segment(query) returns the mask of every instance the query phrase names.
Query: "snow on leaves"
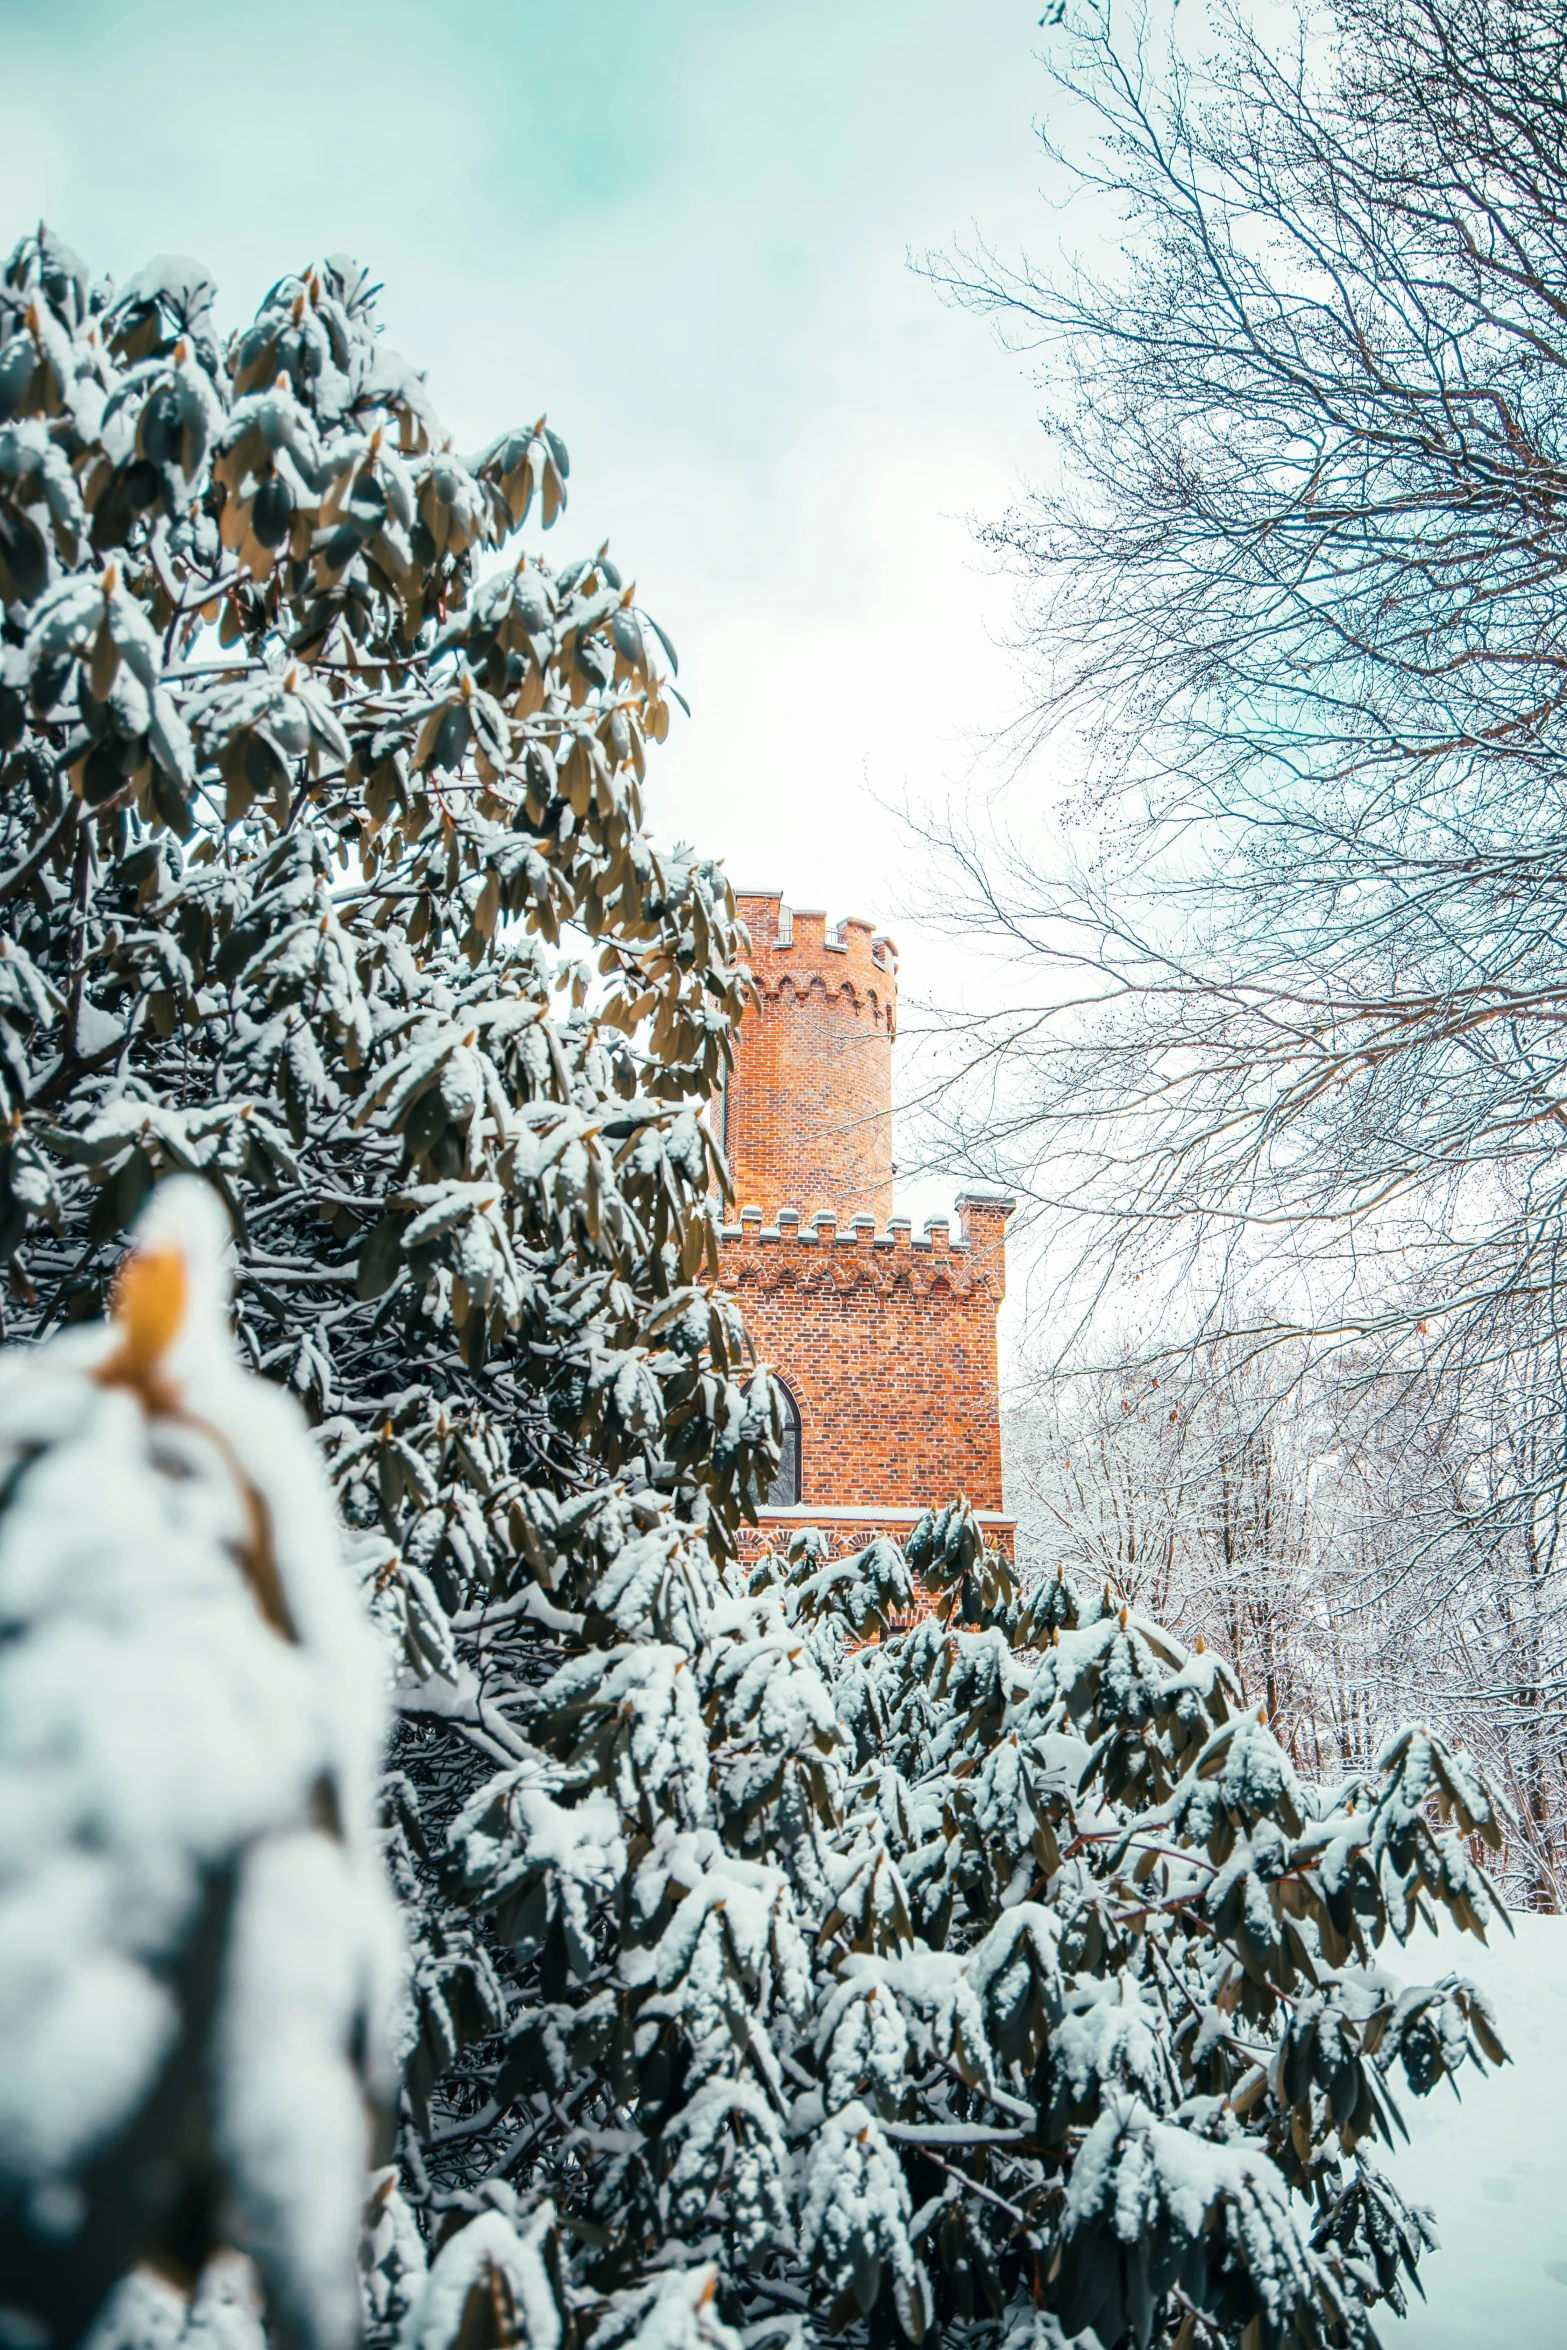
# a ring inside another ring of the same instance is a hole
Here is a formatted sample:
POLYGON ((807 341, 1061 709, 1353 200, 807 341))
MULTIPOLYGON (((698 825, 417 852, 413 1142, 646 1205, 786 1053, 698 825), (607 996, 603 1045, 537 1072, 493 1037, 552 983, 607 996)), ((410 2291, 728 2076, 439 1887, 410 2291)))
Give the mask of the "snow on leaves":
POLYGON ((646 2285, 612 2294, 596 2337, 601 2350, 739 2350, 739 2336, 723 2320, 717 2305, 718 2274, 714 2265, 667 2272, 646 2285))
MULTIPOLYGON (((647 747, 667 734, 675 656, 606 548, 558 571, 512 542, 524 515, 559 516, 567 452, 542 417, 465 459, 447 444, 420 376, 381 342, 367 273, 339 256, 278 280, 251 325, 224 341, 203 272, 161 262, 116 297, 44 231, 19 245, 0 280, 0 1031, 6 1101, 0 1216, 16 1335, 92 1319, 131 1220, 168 1173, 193 1172, 229 1210, 238 1344, 313 1414, 399 1721, 382 1829, 409 1941, 395 2181, 372 2187, 362 2275, 375 2335, 421 2350, 738 2350, 794 2350, 835 2328, 873 2345, 1002 2326, 1008 2350, 1048 2350, 1090 2317, 1103 2340, 1358 2345, 1370 2300, 1400 2292, 1422 2233, 1357 2150, 1396 2126, 1390 2080, 1417 2094, 1499 2044, 1467 1985, 1399 1986, 1371 1964, 1437 1905, 1479 1931, 1492 1907, 1471 1843, 1496 1835, 1496 1806, 1467 1761, 1415 1732, 1351 1787, 1308 1788, 1220 1662, 1062 1576, 1025 1592, 961 1497, 845 1562, 809 1540, 744 1584, 737 1535, 777 1464, 778 1398, 715 1283, 722 1162, 707 1121, 749 993, 748 945, 721 869, 644 828, 647 747), (897 1629, 922 1584, 933 1616, 897 1629)), ((328 2273, 349 2186, 342 2028, 357 1996, 327 1821, 297 1806, 342 1749, 345 1673, 228 1773, 186 1773, 150 1810, 191 1867, 182 1821, 243 1781, 256 1805, 213 1849, 272 1841, 227 1930, 288 1905, 307 1926, 272 1967, 237 1968, 217 2135, 283 2316, 328 2342, 341 2320, 328 2273), (303 2212, 284 2175, 294 2150, 333 2175, 303 2212)), ((312 1583, 283 1558, 310 1486, 253 1457, 267 1411, 221 1420, 232 1462, 165 1412, 154 1281, 102 1387, 70 1356, 103 1459, 148 1410, 191 1478, 140 1460, 178 1536, 157 1556, 219 1572, 235 1643, 154 1726, 164 1755, 231 1668, 308 1681, 319 1652, 312 1583), (274 1504, 275 1544, 219 1508, 236 1463, 274 1504)), ((39 2239, 92 2134, 135 2106, 183 1995, 155 1985, 120 2031, 73 2043, 79 2137, 17 2156, 5 2190, 39 2239)), ((129 1973, 191 1929, 176 1867, 84 1909, 74 1943, 129 1973)), ((196 1568, 127 1714, 205 1650, 196 1568)), ((73 1438, 65 1416, 8 1490, 3 1525, 73 1438)), ((25 1634, 90 1589, 33 1591, 16 1545, 25 1634)), ((335 1814, 349 1853, 364 1791, 356 1778, 335 1814)))
POLYGON ((490 1781, 459 1814, 450 1831, 449 1846, 467 1898, 493 1913, 500 1937, 523 1962, 540 1950, 552 1927, 559 1926, 573 1972, 584 1978, 591 1967, 595 1913, 618 1888, 625 1873, 626 1855, 619 1808, 604 1795, 589 1792, 568 1807, 555 1800, 566 1785, 566 1774, 541 1756, 530 1756, 526 1762, 490 1781))
POLYGON ((445 2350, 453 2341, 487 2339, 497 2344, 525 2345, 527 2350, 560 2350, 568 2327, 558 2250, 553 2241, 555 2213, 545 2201, 519 2225, 514 2212, 483 2210, 440 2249, 415 2293, 399 2332, 400 2350, 445 2350))
MULTIPOLYGON (((44 231, 18 245, 0 277, 0 1226, 16 1336, 101 1310, 126 1227, 169 1174, 196 1174, 233 1226, 235 1333, 251 1365, 298 1395, 315 1422, 400 1724, 383 1825, 411 1949, 401 2020, 400 2197, 382 2197, 365 2275, 378 2326, 413 2324, 411 2227, 444 2280, 481 2253, 480 2212, 497 2238, 457 2306, 500 2340, 545 2335, 500 2221, 527 2245, 537 2199, 507 2202, 508 2101, 537 2077, 568 2096, 548 2143, 589 2123, 575 2067, 664 2063, 674 2026, 638 2011, 663 1992, 603 1971, 651 1930, 626 1891, 661 1829, 700 1833, 715 1809, 703 1629, 742 1518, 776 1462, 777 1404, 731 1309, 711 1295, 722 1166, 706 1121, 749 990, 745 940, 723 872, 686 848, 656 849, 642 825, 647 746, 666 736, 672 653, 606 550, 559 570, 508 543, 531 509, 553 524, 565 501, 566 447, 541 418, 465 458, 445 438, 419 373, 385 348, 367 273, 337 256, 280 279, 238 334, 220 332, 213 287, 195 264, 161 260, 116 294, 44 231)), ((724 2118, 644 2168, 663 2213, 745 2164, 756 2227, 777 2220, 778 2138, 746 2096, 782 2111, 768 2057, 747 2055, 724 2118)), ((255 2024, 233 2062, 275 2048, 277 2094, 308 2071, 309 1949, 243 1987, 255 2024)), ((693 2298, 620 2304, 629 2333, 728 2342, 699 2275, 693 2298)), ((768 1984, 809 1971, 776 1875, 767 1877, 768 1984)), ((273 2260, 273 2302, 308 2334, 316 2319, 303 2244, 273 2260)), ((303 1851, 294 1893, 327 1965, 337 1928, 303 1851)), ((713 1930, 758 1997, 757 1956, 721 1908, 713 1930)), ((258 2139, 247 2158, 281 2237, 292 2222, 258 2139)), ((452 2302, 436 2292, 419 2323, 440 2331, 452 2302)), ((359 2201, 362 2148, 336 2181, 359 2201)), ((728 1735, 738 1774, 750 1736, 739 1717, 728 1735)))
POLYGON ((295 1409, 239 1372, 225 1331, 222 1211, 200 1185, 161 1190, 121 1278, 116 1318, 0 1363, 0 1448, 7 1459, 0 1519, 0 1812, 0 2013, 7 2019, 0 2107, 0 2255, 11 2303, 78 2330, 132 2258, 176 2241, 199 2268, 220 2222, 211 2179, 302 2340, 329 2349, 353 2340, 360 2175, 370 2149, 365 2097, 385 2091, 373 2043, 394 1963, 390 1917, 370 1839, 382 1725, 375 1659, 344 1568, 324 1480, 295 1409))
POLYGON ((887 2278, 901 2330, 914 2341, 922 2339, 929 2320, 929 2286, 911 2240, 912 2205, 902 2165, 872 2113, 856 2099, 832 2114, 817 2135, 809 2157, 800 2225, 800 2252, 820 2266, 823 2282, 834 2297, 833 2317, 840 2326, 856 2310, 866 2317, 875 2309, 887 2278))
MULTIPOLYGON (((1398 2133, 1392 2080, 1415 2092, 1501 2051, 1482 2001, 1462 1982, 1403 1988, 1334 1939, 1350 1834, 1380 1857, 1360 1880, 1365 1951, 1404 1932, 1407 1890, 1431 1874, 1439 1788, 1460 1833, 1480 1831, 1491 1801, 1468 1763, 1418 1734, 1390 1750, 1382 1781, 1330 1792, 1307 1787, 1222 1665, 1107 1597, 1093 1602, 1062 1580, 998 1602, 999 1621, 972 1631, 936 1621, 862 1645, 863 1569, 803 1539, 753 1577, 754 1598, 715 1611, 715 1630, 778 1643, 811 1595, 798 1670, 826 1677, 842 1727, 820 1887, 784 1843, 801 1920, 816 1919, 812 1999, 800 2017, 778 2010, 769 2033, 796 2094, 787 2117, 806 2289, 830 2328, 868 2320, 910 2335, 1039 2299, 1063 2329, 1145 2344, 1206 2322, 1218 2340, 1327 2344, 1358 2339, 1365 2294, 1400 2298, 1423 2232, 1356 2152, 1364 2138, 1398 2133), (874 1721, 878 1752, 854 1766, 854 1730, 874 1721)), ((737 2307, 767 2305, 754 2257, 736 2270, 737 2307)), ((1494 1913, 1476 1870, 1475 1925, 1494 1913)))
POLYGON ((1309 2312, 1315 2302, 1334 2313, 1337 2295, 1308 2246, 1304 2217, 1267 2155, 1233 2135, 1214 2142, 1193 2127, 1173 2125, 1136 2098, 1119 2093, 1108 2098, 1078 2152, 1062 2210, 1061 2319, 1069 2335, 1088 2327, 1129 2336, 1144 2350, 1154 2335, 1160 2305, 1175 2290, 1189 2306, 1232 2326, 1260 2320, 1278 2339, 1324 2340, 1309 2312))

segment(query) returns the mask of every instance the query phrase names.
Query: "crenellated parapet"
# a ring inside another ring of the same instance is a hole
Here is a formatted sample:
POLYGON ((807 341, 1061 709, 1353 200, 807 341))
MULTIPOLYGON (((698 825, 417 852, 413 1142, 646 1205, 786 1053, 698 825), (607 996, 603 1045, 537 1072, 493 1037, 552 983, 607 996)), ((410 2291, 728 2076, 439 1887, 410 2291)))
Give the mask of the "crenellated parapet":
POLYGON ((862 917, 849 916, 832 925, 823 910, 790 908, 777 892, 742 892, 736 901, 752 938, 751 968, 762 996, 775 998, 785 991, 802 1000, 814 993, 827 997, 847 996, 856 1007, 865 1007, 890 1038, 896 1035, 898 955, 893 940, 862 917))
POLYGON ((799 1506, 811 1513, 841 1509, 918 1509, 963 1491, 979 1511, 1000 1511, 1002 1500, 996 1322, 1005 1287, 1004 1227, 1010 1201, 969 1195, 959 1203, 959 1233, 937 1217, 917 1237, 908 1217, 894 1217, 883 1230, 867 1212, 843 1224, 828 1210, 806 1220, 788 1208, 769 1221, 752 1205, 721 1235, 721 1284, 739 1305, 760 1361, 779 1373, 798 1416, 799 1506))
POLYGON ((819 1287, 843 1293, 856 1288, 889 1296, 900 1286, 919 1297, 938 1289, 965 1300, 982 1292, 992 1314, 1001 1305, 1006 1289, 1004 1232, 1012 1201, 966 1194, 958 1202, 960 1234, 953 1239, 947 1218, 930 1218, 917 1238, 910 1217, 894 1216, 882 1232, 869 1212, 854 1216, 844 1230, 835 1212, 821 1209, 805 1223, 796 1209, 784 1208, 770 1224, 756 1204, 743 1207, 739 1224, 724 1226, 721 1236, 725 1287, 736 1290, 819 1287))

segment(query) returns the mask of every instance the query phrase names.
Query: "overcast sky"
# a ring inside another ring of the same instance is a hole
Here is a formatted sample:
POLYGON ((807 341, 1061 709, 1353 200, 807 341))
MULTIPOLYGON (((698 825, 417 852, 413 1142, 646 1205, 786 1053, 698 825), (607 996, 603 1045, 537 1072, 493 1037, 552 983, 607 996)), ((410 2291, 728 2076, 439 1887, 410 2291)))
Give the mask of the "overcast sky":
POLYGON ((98 270, 124 276, 157 251, 191 252, 218 276, 225 323, 247 315, 268 283, 320 251, 349 250, 382 277, 388 336, 422 368, 459 447, 546 409, 572 452, 571 506, 550 537, 557 563, 605 538, 675 642, 693 713, 658 759, 650 805, 655 829, 722 855, 738 884, 781 886, 795 903, 864 914, 897 931, 910 991, 937 983, 941 951, 901 917, 919 877, 878 802, 938 801, 970 780, 977 744, 1016 708, 1020 689, 1004 647, 1010 597, 976 553, 970 521, 1002 510, 1040 454, 1030 386, 981 321, 945 307, 906 256, 981 234, 1004 249, 1055 241, 1034 123, 1048 90, 1035 56, 1041 0, 594 0, 313 0, 233 7, 209 0, 0 0, 8 137, 0 157, 0 230, 7 244, 41 214, 98 270))

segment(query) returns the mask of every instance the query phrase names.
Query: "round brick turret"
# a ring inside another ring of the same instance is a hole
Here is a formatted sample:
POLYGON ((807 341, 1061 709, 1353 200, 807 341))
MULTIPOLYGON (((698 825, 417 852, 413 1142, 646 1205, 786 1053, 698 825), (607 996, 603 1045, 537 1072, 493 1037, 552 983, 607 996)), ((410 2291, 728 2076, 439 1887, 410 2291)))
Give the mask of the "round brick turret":
POLYGON ((789 1528, 809 1517, 836 1547, 858 1547, 880 1530, 905 1540, 921 1509, 961 1491, 981 1514, 988 1538, 1011 1552, 1014 1529, 1003 1513, 996 1316, 1006 1288, 1005 1234, 1011 1199, 971 1192, 958 1199, 959 1237, 940 1216, 916 1239, 908 1216, 893 1215, 892 1051, 897 1011, 897 953, 891 941, 856 919, 829 930, 822 913, 789 910, 778 892, 737 892, 760 1000, 740 1022, 735 1070, 716 1110, 734 1184, 731 1220, 720 1233, 720 1283, 739 1305, 757 1355, 784 1387, 790 1425, 776 1484, 743 1539, 753 1546, 787 1540, 789 1528))
POLYGON ((885 1227, 893 1209, 892 1046, 896 1028, 897 958, 892 942, 855 917, 829 930, 823 912, 787 908, 778 892, 740 892, 737 906, 752 936, 751 965, 762 999, 740 1025, 736 1068, 728 1083, 722 1110, 724 1145, 740 1206, 756 1206, 771 1224, 781 1208, 796 1208, 807 1222, 820 1211, 833 1211, 845 1228, 860 1214, 885 1227))

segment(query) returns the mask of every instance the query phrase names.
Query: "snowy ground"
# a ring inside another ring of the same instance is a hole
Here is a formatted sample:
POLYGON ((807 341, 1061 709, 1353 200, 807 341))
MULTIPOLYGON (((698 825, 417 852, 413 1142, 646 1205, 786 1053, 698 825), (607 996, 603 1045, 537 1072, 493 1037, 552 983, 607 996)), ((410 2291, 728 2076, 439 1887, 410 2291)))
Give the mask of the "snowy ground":
POLYGON ((1426 2297, 1401 2324, 1378 2313, 1376 2324, 1386 2350, 1567 2350, 1567 1919, 1532 1917, 1515 1919, 1516 1939, 1494 1931, 1488 1949, 1455 1931, 1416 1941, 1405 1959, 1387 1958, 1388 1971, 1410 1980, 1458 1970, 1477 1982, 1492 2000, 1512 2063, 1499 2074, 1469 2075, 1459 2104, 1448 2090, 1423 2101, 1400 2098, 1413 2143, 1385 2163, 1407 2198, 1433 2206, 1442 2248, 1421 2263, 1426 2297))

